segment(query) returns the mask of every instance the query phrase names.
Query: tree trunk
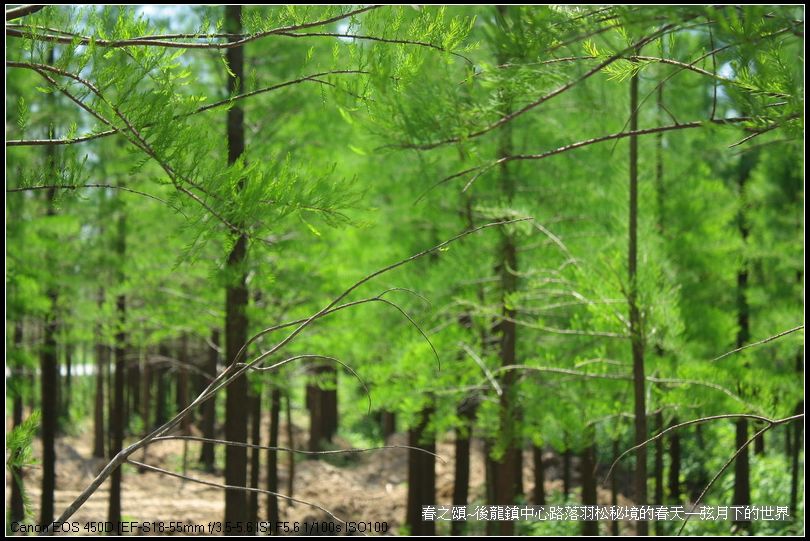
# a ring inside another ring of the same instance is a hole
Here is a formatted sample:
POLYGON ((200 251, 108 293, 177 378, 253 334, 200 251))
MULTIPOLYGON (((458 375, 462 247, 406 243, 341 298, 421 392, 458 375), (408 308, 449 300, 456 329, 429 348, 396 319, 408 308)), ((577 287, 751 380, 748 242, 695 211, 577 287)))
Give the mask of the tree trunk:
MULTIPOLYGON (((655 484, 654 488, 653 505, 659 506, 663 505, 664 495, 664 457, 663 438, 655 439, 654 456, 654 476, 655 484)), ((659 433, 664 429, 663 414, 659 411, 655 417, 656 423, 656 427, 659 433)), ((655 535, 663 535, 664 521, 654 521, 655 535)))
MULTIPOLYGON (((435 521, 422 521, 422 505, 436 505, 435 486, 435 456, 409 448, 408 455, 408 489, 406 523, 410 529, 410 535, 435 535, 435 521)), ((431 453, 435 453, 435 437, 426 431, 428 423, 433 412, 431 408, 427 408, 422 411, 419 424, 409 430, 409 438, 408 445, 426 450, 431 453)))
MULTIPOLYGON (((110 455, 115 457, 123 448, 124 433, 126 422, 124 411, 125 405, 125 397, 126 345, 127 338, 126 331, 126 299, 123 294, 119 294, 116 300, 118 327, 115 338, 115 364, 113 393, 114 399, 114 405, 111 413, 112 429, 112 447, 110 455)), ((109 498, 108 521, 117 526, 121 521, 121 495, 122 467, 120 466, 112 471, 109 498)), ((123 273, 124 259, 126 252, 126 218, 123 207, 119 211, 116 250, 119 267, 118 284, 123 284, 125 277, 123 273)), ((114 527, 113 534, 118 535, 122 534, 118 528, 114 527)))
MULTIPOLYGON (((640 310, 638 305, 637 262, 638 181, 638 145, 637 136, 630 136, 629 141, 629 214, 628 277, 629 284, 628 301, 632 356, 633 360, 635 445, 639 446, 636 452, 635 495, 636 505, 647 505, 647 447, 641 444, 647 439, 647 427, 645 393, 644 341, 640 310)), ((638 74, 631 76, 630 95, 630 131, 638 130, 638 74)), ((637 524, 637 535, 648 535, 648 523, 640 520, 637 524)))
POLYGON ((570 450, 566 449, 562 454, 563 468, 563 494, 564 500, 568 499, 571 493, 571 461, 572 455, 570 450))
MULTIPOLYGON (((109 350, 103 342, 103 331, 100 321, 96 326, 95 367, 94 435, 94 439, 93 456, 99 458, 105 458, 104 406, 105 404, 104 388, 105 374, 109 360, 109 350)), ((100 288, 98 301, 99 309, 103 305, 105 294, 104 288, 100 288)))
MULTIPOLYGON (((742 262, 737 274, 737 311, 738 329, 736 343, 738 348, 747 344, 750 339, 749 307, 747 298, 749 273, 747 256, 743 254, 742 262)), ((747 447, 741 450, 735 460, 735 474, 733 504, 742 506, 751 504, 750 488, 750 472, 749 451, 747 447)), ((738 196, 740 203, 740 209, 738 213, 738 228, 744 248, 749 235, 749 225, 744 211, 746 198, 746 185, 756 158, 744 153, 740 161, 738 176, 738 196)), ((746 419, 738 419, 735 423, 735 441, 736 449, 743 447, 748 439, 748 423, 746 419)), ((749 521, 733 521, 733 529, 751 532, 753 524, 749 521)), ((743 361, 742 368, 747 369, 749 365, 748 361, 743 361)), ((738 394, 743 391, 738 384, 738 394)))
MULTIPOLYGON (((495 469, 496 463, 491 457, 493 443, 489 440, 486 440, 484 446, 485 481, 485 502, 493 502, 495 498, 495 469)), ((497 535, 497 523, 492 521, 485 522, 486 535, 491 536, 497 535)))
MULTIPOLYGON (((58 388, 59 387, 57 349, 56 338, 58 334, 57 312, 58 308, 58 290, 55 285, 50 284, 47 291, 50 307, 45 320, 43 343, 40 359, 40 393, 42 418, 41 433, 43 454, 42 459, 42 478, 40 508, 40 524, 44 526, 48 525, 54 520, 54 496, 56 477, 55 439, 59 415, 58 388)), ((47 190, 47 216, 51 217, 56 215, 55 196, 55 188, 47 190)), ((54 170, 54 150, 48 146, 47 155, 50 170, 54 170)), ((54 133, 51 127, 49 134, 54 133)))
MULTIPOLYGON (((673 430, 669 439, 669 446, 670 462, 668 484, 668 489, 669 493, 668 502, 679 505, 681 497, 680 470, 681 472, 681 458, 680 437, 677 430, 673 430)), ((678 424, 677 418, 674 418, 670 426, 678 424)))
POLYGON ((165 343, 161 343, 158 348, 158 353, 161 358, 156 366, 155 373, 156 384, 155 409, 155 416, 154 427, 156 428, 164 424, 168 419, 167 404, 168 396, 167 365, 165 359, 169 358, 169 350, 165 343))
POLYGON ((392 435, 396 433, 396 418, 394 412, 385 411, 381 411, 381 430, 383 439, 386 443, 392 435))
MULTIPOLYGON (((284 393, 285 407, 285 413, 287 444, 290 449, 295 449, 294 430, 292 419, 291 399, 289 391, 284 393)), ((288 476, 287 497, 293 497, 294 491, 295 469, 296 461, 295 452, 288 453, 288 476)), ((294 504, 290 499, 287 503, 291 508, 294 504)))
POLYGON ((127 433, 129 433, 129 426, 133 415, 140 415, 140 407, 142 372, 141 365, 144 361, 145 357, 145 351, 142 345, 138 351, 137 358, 133 358, 128 367, 126 378, 128 399, 125 414, 125 419, 127 419, 127 433))
MULTIPOLYGON (((202 434, 204 438, 212 439, 216 436, 215 432, 216 416, 216 394, 210 398, 201 406, 202 410, 202 434)), ((219 338, 220 334, 218 329, 212 329, 211 334, 211 341, 212 347, 209 348, 205 374, 208 377, 202 381, 204 382, 203 388, 207 386, 217 375, 217 368, 219 356, 219 338)), ((215 459, 214 444, 210 442, 203 442, 201 452, 200 461, 207 472, 213 472, 215 468, 215 459)))
MULTIPOLYGON (((251 442, 254 445, 261 445, 261 396, 252 389, 251 390, 248 398, 250 410, 251 442)), ((250 488, 259 489, 260 465, 260 449, 253 447, 250 452, 250 488)), ((253 523, 257 523, 259 518, 259 493, 255 491, 248 492, 248 520, 253 523)))
MULTIPOLYGON (((278 480, 278 451, 272 448, 279 446, 279 432, 281 400, 281 392, 279 388, 274 385, 271 386, 270 405, 269 449, 267 455, 267 491, 273 493, 278 493, 279 489, 278 480)), ((279 510, 278 497, 269 493, 267 501, 267 519, 272 525, 279 520, 279 510)))
MULTIPOLYGON (((500 458, 494 461, 493 498, 489 504, 504 506, 514 504, 520 487, 518 472, 520 453, 518 438, 519 432, 515 396, 516 372, 507 370, 500 378, 500 385, 503 391, 499 403, 499 416, 498 446, 504 450, 500 458)), ((500 303, 503 316, 498 325, 500 333, 499 354, 501 367, 515 365, 517 335, 514 310, 508 301, 511 295, 517 291, 517 275, 518 265, 516 241, 513 234, 504 230, 502 234, 498 263, 501 296, 500 303)), ((516 184, 507 162, 502 162, 499 167, 499 189, 508 206, 513 200, 516 189, 516 184)), ((497 152, 498 159, 511 155, 513 146, 511 124, 507 124, 501 128, 497 152)), ((498 521, 493 528, 497 535, 514 535, 514 521, 498 521)), ((512 110, 512 100, 505 89, 501 89, 499 98, 506 114, 512 110)), ((508 61, 503 52, 498 52, 498 62, 502 64, 508 61)), ((501 15, 506 17, 508 6, 498 6, 501 15)))
POLYGON ((542 446, 533 445, 532 448, 533 464, 534 486, 532 497, 532 501, 534 505, 546 505, 546 497, 544 483, 545 474, 542 453, 543 455, 543 450, 542 446))
MULTIPOLYGON (((473 401, 469 399, 464 399, 456 411, 463 424, 455 428, 455 439, 454 452, 455 456, 454 473, 454 484, 452 500, 452 504, 458 506, 464 506, 468 505, 470 475, 470 448, 475 410, 473 401)), ((463 535, 466 521, 452 521, 451 526, 451 536, 463 535)))
MULTIPOLYGON (((21 522, 24 518, 25 513, 23 496, 24 492, 23 479, 23 473, 22 468, 14 468, 10 469, 11 479, 10 521, 15 522, 21 522)), ((13 403, 13 412, 12 417, 13 427, 17 427, 21 425, 23 421, 23 408, 22 385, 20 385, 14 390, 13 403)), ((15 322, 14 331, 14 346, 18 354, 22 351, 23 345, 23 322, 19 320, 15 322)), ((21 366, 15 364, 13 369, 20 370, 21 366)), ((15 377, 22 379, 20 374, 15 374, 15 377)))
MULTIPOLYGON (((587 447, 583 450, 580 468, 582 479, 582 504, 585 506, 595 506, 597 503, 596 458, 596 447, 593 445, 587 447)), ((583 521, 583 536, 598 536, 598 521, 583 521)))
MULTIPOLYGON (((237 355, 240 349, 247 342, 247 314, 248 296, 246 277, 247 236, 242 233, 236 237, 227 261, 228 281, 226 288, 225 327, 226 361, 229 365, 238 362, 237 355)), ((247 442, 247 407, 245 400, 248 390, 246 377, 242 376, 233 381, 226 389, 225 428, 225 438, 229 441, 243 443, 247 442)), ((228 163, 233 164, 244 154, 245 144, 243 111, 237 102, 227 112, 228 163)), ((246 487, 247 477, 247 448, 231 445, 225 448, 225 485, 246 487)), ((226 59, 229 69, 227 89, 228 95, 238 94, 244 78, 244 66, 243 47, 227 48, 226 59)), ((232 523, 247 522, 247 500, 242 490, 226 490, 224 521, 232 523)), ((241 5, 225 6, 225 29, 229 34, 242 34, 241 5)), ((244 180, 240 180, 239 189, 244 188, 244 180)))
MULTIPOLYGON (((180 345, 178 353, 178 358, 179 366, 177 370, 176 405, 176 411, 180 413, 188 404, 189 369, 188 338, 184 332, 180 339, 180 345)), ((191 416, 186 416, 181 420, 180 425, 182 433, 186 435, 190 434, 191 416)))
MULTIPOLYGON (((790 512, 794 522, 798 517, 798 488, 800 477, 800 454, 803 448, 802 442, 803 436, 803 424, 800 422, 792 422, 793 434, 791 465, 790 505, 790 512)), ((795 411, 795 415, 804 414, 803 401, 800 401, 795 411)))
MULTIPOLYGON (((324 364, 317 364, 312 367, 312 372, 316 380, 307 386, 307 396, 310 415, 309 450, 314 451, 324 450, 327 444, 331 442, 337 430, 338 415, 337 408, 337 397, 336 384, 337 372, 334 367, 324 364), (320 384, 325 384, 336 389, 322 389, 320 384)), ((318 458, 317 454, 312 458, 318 458)))
MULTIPOLYGON (((617 463, 612 474, 610 479, 611 501, 611 505, 615 507, 618 506, 618 477, 620 473, 620 464, 617 463)), ((618 439, 614 439, 612 442, 612 455, 614 460, 620 456, 620 443, 618 439)), ((610 522, 610 531, 612 536, 618 536, 620 532, 619 529, 619 521, 614 520, 610 522)))

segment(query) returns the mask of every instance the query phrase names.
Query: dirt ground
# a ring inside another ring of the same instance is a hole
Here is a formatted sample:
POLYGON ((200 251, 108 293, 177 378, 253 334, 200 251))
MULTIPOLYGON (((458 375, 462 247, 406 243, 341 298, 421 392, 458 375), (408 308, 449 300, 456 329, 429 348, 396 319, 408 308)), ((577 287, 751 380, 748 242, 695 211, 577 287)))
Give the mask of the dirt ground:
MULTIPOLYGON (((296 499, 317 504, 342 520, 360 522, 386 523, 388 535, 397 534, 405 516, 407 469, 407 449, 396 448, 344 455, 334 460, 308 460, 300 455, 296 457, 293 495, 296 499)), ((123 519, 127 521, 168 523, 180 522, 186 533, 200 533, 196 528, 204 528, 208 534, 208 523, 222 520, 224 507, 224 490, 150 471, 139 473, 133 465, 124 467, 122 498, 123 519)), ((92 480, 104 465, 104 461, 92 458, 92 435, 88 434, 59 438, 56 451, 57 457, 56 512, 60 514, 92 480)), ((184 441, 173 440, 154 443, 148 447, 146 458, 140 450, 133 459, 176 472, 182 472, 184 441)), ((446 461, 437 461, 437 504, 450 505, 453 486, 453 441, 438 442, 436 453, 446 461)), ((105 521, 107 516, 109 481, 105 483, 70 520, 79 522, 82 535, 88 534, 84 529, 89 523, 105 521)), ((280 501, 281 520, 295 523, 332 520, 324 511, 306 504, 280 501)), ((484 480, 483 443, 474 440, 471 456, 470 501, 483 500, 484 480)), ((34 518, 38 515, 41 473, 37 467, 25 472, 26 493, 32 504, 34 518)), ((546 491, 561 490, 562 486, 556 457, 548 453, 546 491)), ((287 493, 288 472, 286 456, 279 455, 279 491, 287 493)), ((186 472, 190 477, 214 483, 223 483, 223 477, 191 468, 186 472)), ((527 492, 533 490, 531 454, 527 452, 524 458, 524 486, 527 492)), ((191 465, 200 454, 199 443, 187 443, 191 465)), ((265 517, 266 494, 259 496, 260 517, 265 517)), ((389 445, 405 444, 404 435, 392 436, 389 445)), ((599 502, 609 504, 609 493, 600 488, 599 502)), ((439 523, 439 534, 450 526, 439 523)), ((299 442, 304 440, 304 434, 297 428, 299 442)), ((34 452, 39 456, 38 441, 34 452)), ((265 487, 263 474, 260 487, 265 487)))

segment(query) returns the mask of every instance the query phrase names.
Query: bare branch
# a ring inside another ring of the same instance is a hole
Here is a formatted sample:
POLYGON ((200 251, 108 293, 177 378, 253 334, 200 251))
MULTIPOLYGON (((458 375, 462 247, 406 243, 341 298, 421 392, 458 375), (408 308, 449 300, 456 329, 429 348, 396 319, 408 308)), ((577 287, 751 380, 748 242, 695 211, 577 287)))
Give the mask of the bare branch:
POLYGON ((312 507, 324 512, 333 519, 344 524, 347 522, 336 516, 327 509, 317 504, 282 494, 263 489, 222 484, 209 481, 177 473, 165 469, 150 465, 134 460, 129 459, 127 462, 141 468, 163 474, 169 476, 193 482, 200 484, 228 490, 239 490, 247 492, 253 492, 275 496, 292 502, 299 503, 312 507))
POLYGON ((211 443, 232 446, 264 450, 272 450, 291 453, 315 456, 321 455, 349 454, 391 449, 402 449, 413 450, 433 456, 442 462, 447 464, 447 460, 440 455, 422 448, 406 445, 388 445, 364 448, 350 448, 333 450, 313 451, 288 448, 288 447, 269 446, 240 442, 185 435, 173 435, 169 436, 163 436, 155 438, 152 442, 174 440, 182 440, 211 443))
POLYGON ((21 6, 7 10, 5 13, 6 20, 7 22, 13 20, 35 13, 45 8, 47 5, 21 5, 21 6))
POLYGON ((339 360, 334 357, 316 354, 304 354, 291 357, 267 367, 261 367, 253 365, 244 365, 254 371, 261 372, 271 371, 296 360, 307 359, 322 359, 332 361, 342 366, 346 369, 360 382, 364 389, 368 400, 368 413, 371 414, 372 406, 370 390, 365 381, 361 378, 357 372, 348 365, 339 360))
POLYGON ((169 202, 148 193, 121 186, 106 184, 85 184, 81 185, 40 185, 6 189, 6 193, 11 193, 31 191, 57 189, 58 190, 72 190, 90 188, 95 188, 114 189, 140 195, 157 201, 166 205, 182 214, 180 209, 170 204, 169 202))
POLYGON ((495 390, 498 396, 502 396, 503 392, 502 388, 500 386, 481 358, 466 344, 462 343, 461 346, 465 351, 478 365, 484 373, 487 379, 495 390))
POLYGON ((804 329, 804 325, 800 325, 793 328, 782 332, 775 335, 754 343, 748 344, 730 351, 710 360, 709 362, 714 362, 741 351, 755 346, 767 343, 787 335, 798 331, 804 329))

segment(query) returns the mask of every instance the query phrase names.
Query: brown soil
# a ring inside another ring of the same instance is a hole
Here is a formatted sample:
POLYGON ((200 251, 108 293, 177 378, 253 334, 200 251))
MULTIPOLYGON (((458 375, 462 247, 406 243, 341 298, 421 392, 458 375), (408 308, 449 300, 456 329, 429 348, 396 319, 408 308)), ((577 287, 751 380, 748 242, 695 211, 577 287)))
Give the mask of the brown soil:
MULTIPOLYGON (((311 460, 298 455, 296 459, 293 497, 318 505, 345 521, 366 522, 387 524, 387 534, 396 534, 405 516, 407 468, 407 449, 397 448, 342 455, 332 460, 311 460)), ((224 494, 222 489, 149 471, 139 473, 134 465, 126 465, 124 469, 122 499, 124 521, 161 522, 167 529, 170 522, 181 522, 190 533, 189 527, 200 525, 207 531, 208 524, 223 519, 224 494)), ((92 434, 86 433, 79 436, 61 437, 57 443, 57 472, 56 511, 60 514, 92 480, 104 465, 104 461, 92 458, 92 434)), ((154 443, 148 447, 146 458, 142 452, 135 453, 134 460, 176 472, 182 472, 184 441, 173 440, 154 443)), ((446 462, 437 461, 437 504, 450 505, 453 486, 453 441, 442 441, 437 446, 437 452, 446 462)), ((109 482, 105 483, 70 520, 80 524, 80 534, 88 534, 84 527, 107 520, 109 482)), ((295 522, 332 521, 324 511, 304 503, 280 501, 281 520, 290 522, 290 528, 295 522)), ((484 481, 483 444, 475 440, 471 458, 470 501, 483 501, 484 481)), ((25 471, 26 492, 31 504, 33 518, 38 516, 41 473, 36 466, 25 471)), ((548 453, 546 491, 561 490, 556 458, 548 453)), ((189 467, 187 476, 214 483, 223 483, 223 477, 189 467)), ((524 458, 524 486, 528 493, 533 489, 531 456, 528 452, 524 458)), ((279 461, 280 492, 287 493, 287 457, 281 454, 279 461)), ((199 454, 199 443, 187 443, 189 463, 194 465, 199 454)), ((260 519, 265 518, 266 494, 259 497, 260 519)), ((601 504, 609 504, 610 493, 600 488, 599 499, 601 504)), ((403 445, 405 438, 398 434, 391 438, 389 445, 403 445)), ((439 523, 439 534, 450 526, 439 523)), ((305 439, 298 428, 298 442, 305 439)), ((39 442, 35 446, 35 455, 39 456, 39 442)))

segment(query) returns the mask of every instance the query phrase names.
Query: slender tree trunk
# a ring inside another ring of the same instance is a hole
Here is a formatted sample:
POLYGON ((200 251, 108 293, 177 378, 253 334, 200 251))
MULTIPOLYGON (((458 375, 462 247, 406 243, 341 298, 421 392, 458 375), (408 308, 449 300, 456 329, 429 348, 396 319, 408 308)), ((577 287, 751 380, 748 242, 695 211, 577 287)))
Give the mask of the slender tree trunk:
MULTIPOLYGON (((596 458, 596 449, 594 445, 590 445, 583 450, 580 468, 582 479, 582 504, 585 506, 595 506, 597 502, 596 458)), ((583 535, 588 536, 598 536, 598 521, 583 521, 583 535)))
MULTIPOLYGON (((216 436, 215 432, 216 416, 216 395, 214 395, 202 405, 202 433, 204 438, 212 439, 216 436)), ((219 338, 220 334, 218 329, 212 329, 210 338, 212 346, 208 351, 208 356, 205 371, 206 376, 211 379, 203 379, 205 388, 217 374, 217 368, 219 357, 219 338)), ((204 442, 202 445, 200 461, 206 471, 213 472, 215 468, 215 459, 214 444, 209 442, 204 442)))
POLYGON ((137 358, 133 358, 128 367, 127 372, 126 380, 128 397, 127 406, 125 413, 125 419, 127 419, 127 433, 129 433, 129 427, 132 416, 140 414, 140 408, 142 372, 141 365, 144 361, 145 355, 143 346, 138 348, 137 358))
POLYGON ((166 361, 164 359, 169 358, 169 350, 165 343, 160 343, 158 350, 158 354, 162 359, 159 360, 155 370, 156 374, 155 419, 154 424, 156 429, 168 420, 167 404, 169 388, 168 390, 166 361))
POLYGON ((567 449, 562 453, 563 469, 563 496, 566 501, 571 493, 571 463, 572 455, 571 450, 567 449))
MULTIPOLYGON (((746 345, 750 339, 750 326, 748 298, 748 261, 744 254, 740 268, 737 274, 737 310, 738 328, 736 344, 738 348, 746 345)), ((735 475, 733 505, 745 506, 751 504, 750 485, 750 472, 749 451, 747 447, 737 455, 735 462, 735 475)), ((738 228, 744 247, 749 235, 749 227, 745 213, 746 189, 747 181, 755 162, 755 157, 744 154, 740 161, 738 177, 738 195, 740 202, 740 209, 738 215, 738 228)), ((738 419, 735 423, 735 444, 737 449, 743 447, 749 438, 748 423, 746 419, 738 419)), ((753 524, 749 521, 733 521, 733 529, 751 532, 753 524)), ((743 361, 743 370, 748 368, 748 363, 743 361)), ((742 390, 738 384, 738 392, 742 394, 742 390)))
MULTIPOLYGON (((185 333, 181 336, 179 345, 178 358, 179 366, 177 370, 176 405, 176 412, 182 411, 189 403, 188 397, 189 375, 188 364, 189 366, 188 343, 188 338, 185 333)), ((185 416, 180 423, 180 427, 183 434, 189 435, 192 416, 185 416)))
MULTIPOLYGON (((251 443, 254 445, 261 445, 261 396, 251 389, 248 400, 251 412, 250 413, 251 443)), ((250 454, 250 488, 259 489, 260 465, 260 450, 256 448, 252 448, 250 454)), ((253 523, 258 522, 259 516, 259 493, 255 491, 251 491, 248 495, 248 520, 253 523)))
MULTIPOLYGON (((95 366, 95 390, 94 413, 94 445, 93 456, 99 458, 104 458, 105 453, 104 408, 105 403, 104 390, 104 376, 109 359, 107 346, 103 342, 103 331, 100 321, 96 325, 95 366)), ((105 296, 105 291, 103 287, 98 291, 98 303, 100 309, 103 305, 105 296)))
MULTIPOLYGON (((797 521, 798 513, 798 489, 800 478, 800 454, 803 448, 802 442, 803 438, 803 424, 800 422, 792 422, 793 434, 791 465, 790 505, 790 511, 792 519, 797 521)), ((804 413, 803 401, 800 401, 795 411, 796 415, 804 413)))
MULTIPOLYGON (((493 497, 490 504, 504 506, 514 504, 519 490, 518 466, 520 450, 518 439, 519 432, 515 397, 516 371, 507 371, 500 378, 500 385, 503 391, 499 401, 499 443, 504 449, 503 455, 494 461, 493 497)), ((501 297, 500 302, 503 317, 499 323, 500 336, 499 353, 501 366, 516 365, 517 328, 514 321, 516 313, 508 301, 511 295, 517 291, 517 275, 518 265, 516 241, 513 234, 508 231, 503 231, 498 255, 501 297)), ((499 167, 499 189, 507 205, 511 204, 515 194, 516 184, 508 164, 504 162, 499 167)), ((513 145, 511 123, 501 128, 496 158, 503 158, 512 154, 513 145)), ((498 521, 495 526, 495 533, 499 535, 514 535, 514 521, 498 521)), ((506 114, 511 110, 511 97, 502 88, 500 98, 506 114)), ((498 52, 498 60, 501 64, 509 61, 502 52, 498 52)), ((498 10, 506 17, 508 6, 498 6, 498 10)))
MULTIPOLYGON (((681 495, 681 485, 680 481, 681 463, 681 458, 680 437, 677 430, 673 430, 669 439, 669 447, 670 461, 668 481, 668 502, 675 504, 680 503, 681 495)), ((678 424, 677 418, 672 420, 671 426, 678 424)))
MULTIPOLYGON (((126 394, 125 381, 127 342, 126 327, 126 299, 124 294, 119 294, 116 300, 117 318, 118 329, 115 338, 115 365, 113 394, 114 406, 111 414, 112 426, 112 447, 110 455, 115 457, 123 448, 124 433, 126 422, 124 410, 126 394)), ((117 526, 121 521, 121 496, 122 470, 120 466, 111 473, 108 515, 108 521, 117 526)), ((123 272, 124 260, 126 253, 126 217, 123 206, 119 210, 116 251, 120 268, 118 278, 119 284, 123 284, 125 277, 123 272)), ((122 533, 115 527, 113 533, 118 536, 122 533)))
MULTIPOLYGON (((10 519, 13 522, 21 522, 24 518, 25 511, 23 495, 24 491, 23 480, 23 472, 21 468, 10 468, 11 486, 10 519)), ((22 385, 14 389, 12 421, 13 427, 17 427, 21 425, 23 421, 23 410, 22 385)), ((18 354, 22 351, 23 345, 23 324, 22 320, 17 320, 14 326, 14 346, 18 354)), ((12 368, 19 371, 22 367, 16 364, 12 368)), ((20 374, 14 373, 15 378, 21 378, 20 374)))
MULTIPOLYGON (((281 401, 281 390, 276 386, 272 384, 270 396, 270 406, 269 449, 267 453, 267 491, 273 493, 278 493, 279 489, 278 478, 278 451, 272 448, 279 446, 279 432, 281 401)), ((279 520, 279 508, 278 497, 269 493, 267 501, 267 520, 272 524, 279 520)))
MULTIPOLYGON (((455 429, 455 445, 454 484, 452 500, 452 504, 458 506, 464 506, 468 505, 470 475, 470 454, 471 440, 475 410, 474 403, 470 398, 462 401, 457 410, 458 417, 464 422, 455 429)), ((451 535, 463 535, 465 528, 465 521, 453 521, 451 525, 451 535)))
MULTIPOLYGON (((654 454, 654 475, 655 483, 653 501, 653 505, 659 506, 663 505, 664 497, 664 455, 663 438, 660 438, 655 441, 654 454)), ((660 411, 655 415, 656 427, 659 433, 664 429, 663 415, 660 411)), ((663 535, 664 521, 654 521, 655 535, 663 535)))
POLYGON ((534 505, 546 505, 546 497, 544 484, 545 476, 543 458, 543 450, 542 446, 533 445, 532 448, 533 464, 534 486, 532 497, 532 501, 534 505))
MULTIPOLYGON (((54 496, 56 477, 55 439, 59 413, 58 409, 59 381, 56 337, 58 333, 58 290, 55 284, 49 284, 47 290, 50 307, 45 320, 43 343, 40 359, 40 392, 42 419, 41 432, 43 454, 42 461, 42 478, 40 508, 40 525, 50 525, 54 518, 54 496)), ((52 188, 47 191, 47 216, 52 217, 56 215, 55 197, 57 192, 52 188)), ((49 146, 46 151, 49 171, 55 171, 55 150, 49 146)), ((53 60, 53 48, 48 56, 53 60)), ((49 130, 49 136, 53 134, 52 126, 49 130)), ((51 260, 50 255, 45 258, 51 260)))
MULTIPOLYGON (((408 454, 408 490, 406 522, 410 529, 410 535, 435 535, 435 522, 422 520, 422 505, 435 505, 436 501, 435 492, 435 457, 431 454, 409 449, 408 454)), ((409 430, 409 446, 423 449, 435 453, 435 437, 425 429, 433 412, 430 407, 422 411, 419 424, 409 430)))
MULTIPOLYGON (((629 285, 628 298, 631 344, 633 363, 635 435, 635 445, 639 446, 636 452, 635 491, 635 505, 647 505, 647 447, 641 444, 647 439, 647 427, 645 393, 644 341, 640 310, 638 304, 637 263, 638 179, 638 145, 637 136, 630 136, 629 171, 629 232, 628 255, 628 277, 629 285)), ((638 130, 638 74, 631 76, 630 95, 630 131, 638 130)), ((640 520, 637 524, 637 535, 648 535, 648 523, 640 520)))
MULTIPOLYGON (((620 464, 617 463, 611 476, 610 480, 611 502, 612 507, 618 506, 618 477, 620 473, 620 464)), ((614 460, 620 456, 620 443, 618 439, 614 439, 612 442, 612 455, 614 460)), ((619 521, 614 520, 610 522, 610 531, 612 536, 618 536, 620 532, 619 529, 619 521)))
MULTIPOLYGON (((496 463, 491 457, 493 445, 491 440, 486 440, 484 444, 485 483, 485 502, 493 502, 495 498, 495 469, 496 463)), ((486 535, 491 536, 497 535, 497 523, 493 521, 487 521, 485 525, 486 531, 486 535)))
MULTIPOLYGON (((290 393, 288 391, 284 393, 285 407, 285 413, 287 444, 290 449, 295 449, 294 430, 292 419, 292 410, 290 393)), ((296 462, 295 457, 295 453, 288 453, 288 474, 287 497, 293 497, 294 491, 295 469, 296 462)), ((287 504, 291 507, 295 504, 289 499, 287 504)))
MULTIPOLYGON (((235 239, 227 261, 228 283, 226 288, 225 325, 226 360, 229 365, 238 362, 237 355, 240 349, 247 342, 247 314, 248 296, 246 276, 247 235, 239 234, 235 239)), ((235 380, 226 388, 225 437, 228 441, 243 443, 247 442, 247 406, 245 400, 248 391, 247 378, 243 376, 235 380)), ((243 110, 237 103, 228 110, 227 122, 228 163, 233 165, 243 154, 245 149, 244 120, 243 110)), ((225 450, 225 484, 233 486, 245 487, 247 482, 247 453, 244 447, 228 445, 225 450)), ((244 80, 244 64, 243 47, 227 48, 226 58, 229 68, 227 90, 229 96, 241 92, 240 86, 244 80)), ((247 522, 247 500, 242 490, 226 490, 224 521, 232 523, 247 522)), ((225 29, 229 34, 242 34, 241 5, 225 6, 225 29)), ((244 188, 244 180, 240 180, 239 189, 244 188)))

